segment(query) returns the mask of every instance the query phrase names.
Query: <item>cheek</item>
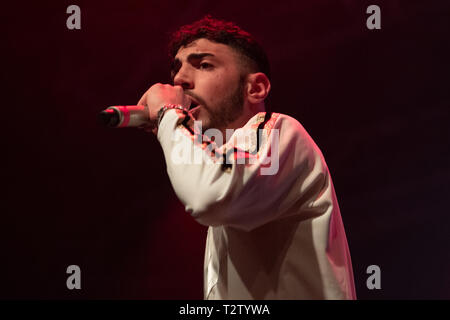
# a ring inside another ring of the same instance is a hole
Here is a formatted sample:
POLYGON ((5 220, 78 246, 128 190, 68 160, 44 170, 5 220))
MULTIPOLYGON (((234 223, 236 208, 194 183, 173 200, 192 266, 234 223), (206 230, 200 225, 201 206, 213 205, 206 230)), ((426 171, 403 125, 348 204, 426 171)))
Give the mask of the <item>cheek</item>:
POLYGON ((198 84, 199 93, 201 92, 204 99, 207 103, 213 106, 222 101, 226 97, 227 97, 232 90, 236 85, 236 81, 221 74, 219 75, 212 75, 208 77, 204 77, 198 84))
POLYGON ((218 101, 220 101, 222 96, 226 93, 227 89, 224 79, 220 76, 212 76, 210 77, 206 77, 201 80, 197 85, 198 92, 202 97, 206 103, 213 105, 218 101))

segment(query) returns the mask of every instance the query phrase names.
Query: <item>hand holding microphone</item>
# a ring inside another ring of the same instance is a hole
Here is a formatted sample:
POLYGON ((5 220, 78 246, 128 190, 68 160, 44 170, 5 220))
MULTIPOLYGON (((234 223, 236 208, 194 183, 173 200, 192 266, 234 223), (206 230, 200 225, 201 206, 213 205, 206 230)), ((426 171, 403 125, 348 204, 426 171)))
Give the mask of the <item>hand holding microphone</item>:
POLYGON ((103 124, 110 127, 139 127, 144 129, 147 131, 152 131, 155 135, 157 132, 158 111, 167 104, 179 105, 187 109, 188 109, 191 104, 191 98, 185 94, 183 88, 180 86, 174 86, 167 84, 158 83, 149 88, 144 94, 139 101, 136 106, 112 106, 103 111, 99 115, 99 121, 103 124))

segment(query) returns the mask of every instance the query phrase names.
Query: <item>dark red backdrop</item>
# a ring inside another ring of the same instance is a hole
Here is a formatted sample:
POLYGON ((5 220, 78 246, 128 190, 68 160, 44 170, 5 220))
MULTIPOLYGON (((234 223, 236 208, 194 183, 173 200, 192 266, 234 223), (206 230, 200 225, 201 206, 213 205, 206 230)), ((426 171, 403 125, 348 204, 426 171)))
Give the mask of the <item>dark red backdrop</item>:
POLYGON ((234 21, 255 35, 267 49, 272 65, 273 79, 270 103, 272 110, 294 116, 303 124, 323 151, 333 177, 352 254, 358 297, 363 299, 424 298, 450 298, 450 241, 448 201, 450 175, 448 133, 450 97, 449 82, 449 59, 450 11, 443 1, 316 1, 275 1, 261 2, 231 1, 76 1, 2 4, 2 128, 5 132, 2 136, 2 246, 0 298, 165 299, 202 299, 202 266, 206 228, 198 225, 184 211, 169 184, 160 147, 152 136, 135 130, 107 130, 96 125, 95 114, 109 105, 134 104, 154 82, 169 82, 166 55, 167 32, 207 14, 234 21), (82 290, 70 292, 66 287, 66 266, 78 264, 82 271, 82 290), (366 287, 366 267, 373 264, 380 265, 382 273, 382 290, 369 291, 366 287), (366 8, 370 3, 381 6, 382 30, 371 31, 366 28, 366 8), (81 7, 81 30, 68 30, 66 8, 73 3, 81 7))

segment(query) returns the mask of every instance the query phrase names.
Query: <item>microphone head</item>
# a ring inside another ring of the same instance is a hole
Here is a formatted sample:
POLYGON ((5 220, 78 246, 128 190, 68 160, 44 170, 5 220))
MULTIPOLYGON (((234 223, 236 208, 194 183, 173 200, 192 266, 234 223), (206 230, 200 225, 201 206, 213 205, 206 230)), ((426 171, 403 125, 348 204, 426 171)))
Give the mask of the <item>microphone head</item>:
POLYGON ((108 109, 102 111, 98 114, 97 118, 97 122, 101 125, 108 127, 116 127, 119 125, 120 121, 120 115, 118 111, 112 108, 108 108, 108 109))

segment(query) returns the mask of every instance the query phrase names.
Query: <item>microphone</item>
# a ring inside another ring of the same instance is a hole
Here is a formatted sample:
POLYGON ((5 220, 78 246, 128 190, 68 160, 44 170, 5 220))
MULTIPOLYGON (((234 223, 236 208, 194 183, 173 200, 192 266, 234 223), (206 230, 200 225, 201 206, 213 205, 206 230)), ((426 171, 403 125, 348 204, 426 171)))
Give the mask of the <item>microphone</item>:
POLYGON ((150 120, 149 115, 148 106, 129 105, 131 106, 111 106, 104 110, 99 113, 97 119, 99 123, 107 127, 113 128, 134 127, 139 127, 148 124, 150 120))

